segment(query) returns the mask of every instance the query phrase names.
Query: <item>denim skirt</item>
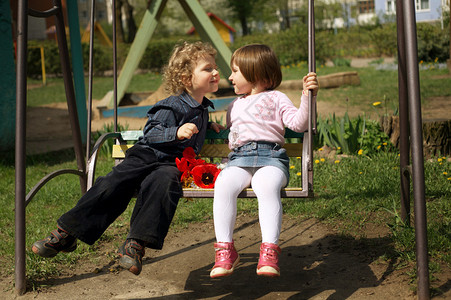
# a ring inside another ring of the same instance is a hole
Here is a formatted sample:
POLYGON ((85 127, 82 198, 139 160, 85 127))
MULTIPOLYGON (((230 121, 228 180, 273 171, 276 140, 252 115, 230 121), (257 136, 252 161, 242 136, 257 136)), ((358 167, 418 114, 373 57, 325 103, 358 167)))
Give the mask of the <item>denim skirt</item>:
POLYGON ((286 176, 288 183, 289 179, 289 158, 286 153, 286 150, 277 143, 257 141, 259 142, 250 142, 242 146, 235 148, 228 156, 228 160, 227 167, 231 166, 244 167, 254 167, 275 166, 282 170, 286 176))

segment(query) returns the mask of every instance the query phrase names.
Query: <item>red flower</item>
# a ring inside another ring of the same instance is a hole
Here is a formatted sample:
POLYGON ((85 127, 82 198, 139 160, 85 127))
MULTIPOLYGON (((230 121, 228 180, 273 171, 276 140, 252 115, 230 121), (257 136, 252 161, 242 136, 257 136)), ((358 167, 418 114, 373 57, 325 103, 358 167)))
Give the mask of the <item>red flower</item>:
POLYGON ((195 159, 196 155, 196 154, 193 148, 192 147, 188 147, 184 149, 183 153, 183 157, 189 159, 195 159))
POLYGON ((217 168, 218 167, 214 164, 205 164, 201 165, 198 165, 194 167, 191 171, 194 181, 196 185, 202 188, 213 188, 214 186, 215 181, 221 170, 217 168))

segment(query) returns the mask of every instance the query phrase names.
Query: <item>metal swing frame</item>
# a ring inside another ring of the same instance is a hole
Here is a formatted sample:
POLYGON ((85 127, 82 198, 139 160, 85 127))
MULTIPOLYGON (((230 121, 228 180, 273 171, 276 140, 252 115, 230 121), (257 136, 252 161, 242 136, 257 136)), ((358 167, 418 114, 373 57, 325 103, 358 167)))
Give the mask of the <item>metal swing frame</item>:
MULTIPOLYGON (((16 86, 16 100, 15 191, 15 290, 17 295, 22 295, 26 292, 25 245, 25 207, 41 187, 47 182, 58 175, 71 173, 80 177, 80 184, 82 192, 86 191, 87 173, 81 143, 80 130, 74 97, 70 67, 68 61, 67 43, 60 0, 53 0, 54 7, 47 12, 39 12, 28 9, 27 0, 18 0, 16 86), (28 195, 25 194, 26 170, 25 158, 26 154, 26 82, 27 40, 28 15, 39 17, 46 17, 55 16, 57 20, 56 24, 58 43, 61 53, 61 60, 67 97, 69 114, 72 130, 77 160, 78 170, 60 170, 52 173, 43 178, 28 195)), ((413 0, 397 1, 398 61, 399 103, 401 134, 400 141, 401 213, 403 218, 407 224, 410 218, 410 175, 413 179, 417 263, 418 287, 418 299, 430 299, 427 244, 424 167, 422 139, 422 124, 420 102, 415 11, 413 0), (412 159, 411 165, 409 154, 411 147, 412 159)), ((314 52, 314 0, 308 0, 309 6, 309 52, 314 52)), ((113 38, 114 78, 114 103, 117 103, 117 89, 116 38, 114 33, 113 38)), ((92 92, 92 75, 90 71, 89 94, 89 121, 91 118, 92 92)), ((92 70, 93 29, 91 30, 90 43, 90 70, 92 70)), ((315 58, 309 56, 309 71, 315 71, 315 58)), ((91 0, 91 28, 93 28, 93 14, 95 7, 95 0, 91 0)), ((315 130, 313 125, 317 123, 309 119, 309 130, 315 130)), ((114 116, 115 130, 117 132, 117 111, 114 116)), ((87 147, 86 154, 90 153, 89 139, 87 139, 87 147)), ((88 136, 90 136, 90 121, 88 127, 88 136)), ((114 12, 116 1, 112 0, 114 12)), ((116 25, 114 20, 113 25, 113 33, 116 25)), ((92 151, 99 150, 96 145, 92 151)), ((308 99, 312 99, 310 90, 308 99)), ((312 105, 308 113, 312 113, 312 105)), ((310 148, 309 155, 313 154, 310 148)))

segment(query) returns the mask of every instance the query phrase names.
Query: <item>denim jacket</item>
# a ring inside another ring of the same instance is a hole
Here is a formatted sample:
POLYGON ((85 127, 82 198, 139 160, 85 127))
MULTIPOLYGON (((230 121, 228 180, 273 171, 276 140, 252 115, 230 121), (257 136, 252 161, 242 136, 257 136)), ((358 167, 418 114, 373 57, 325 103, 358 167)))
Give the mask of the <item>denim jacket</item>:
POLYGON ((208 107, 215 108, 211 101, 204 97, 202 104, 200 104, 184 91, 181 95, 169 97, 156 103, 147 113, 148 119, 143 131, 143 135, 136 144, 152 148, 161 162, 174 162, 176 157, 182 157, 183 150, 188 147, 192 147, 197 155, 200 151, 205 139, 206 131, 210 124, 208 121, 209 116, 208 107), (191 139, 177 140, 177 128, 186 123, 194 123, 197 127, 199 132, 191 137, 191 139))

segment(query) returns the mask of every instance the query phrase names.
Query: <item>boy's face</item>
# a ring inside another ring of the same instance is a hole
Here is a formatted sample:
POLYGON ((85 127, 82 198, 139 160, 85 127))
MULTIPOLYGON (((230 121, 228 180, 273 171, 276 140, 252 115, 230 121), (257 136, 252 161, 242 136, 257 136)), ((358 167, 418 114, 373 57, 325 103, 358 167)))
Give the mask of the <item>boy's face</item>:
POLYGON ((219 76, 219 72, 218 72, 214 57, 207 55, 209 56, 204 57, 200 57, 197 61, 196 65, 193 70, 189 90, 194 96, 205 96, 205 94, 215 92, 218 90, 219 76))

